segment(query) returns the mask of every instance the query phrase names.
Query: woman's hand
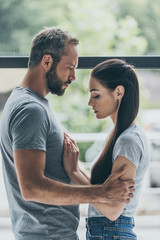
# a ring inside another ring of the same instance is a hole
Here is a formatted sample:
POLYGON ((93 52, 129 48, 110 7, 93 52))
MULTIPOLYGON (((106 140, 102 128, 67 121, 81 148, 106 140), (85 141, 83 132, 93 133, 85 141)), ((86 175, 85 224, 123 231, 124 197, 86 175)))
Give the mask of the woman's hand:
POLYGON ((63 161, 64 167, 67 174, 67 175, 71 177, 71 176, 74 172, 78 171, 78 164, 79 154, 79 150, 77 145, 75 141, 69 137, 65 132, 64 135, 64 146, 63 161))

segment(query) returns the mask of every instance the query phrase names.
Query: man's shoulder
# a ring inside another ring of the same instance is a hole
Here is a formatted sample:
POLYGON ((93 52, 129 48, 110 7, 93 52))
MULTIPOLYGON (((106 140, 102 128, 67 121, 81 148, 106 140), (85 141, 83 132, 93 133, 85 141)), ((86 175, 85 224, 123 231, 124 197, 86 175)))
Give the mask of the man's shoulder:
POLYGON ((24 118, 24 117, 28 119, 32 119, 36 118, 38 120, 43 120, 46 116, 47 115, 46 112, 45 108, 40 104, 37 102, 33 100, 29 100, 31 101, 23 101, 18 103, 15 107, 12 113, 12 117, 16 117, 16 118, 18 117, 20 119, 24 118))
POLYGON ((20 88, 15 88, 9 98, 9 101, 8 106, 9 104, 13 111, 14 112, 16 112, 23 109, 24 111, 28 111, 33 113, 36 112, 44 112, 44 106, 43 101, 30 91, 24 89, 24 90, 20 88))

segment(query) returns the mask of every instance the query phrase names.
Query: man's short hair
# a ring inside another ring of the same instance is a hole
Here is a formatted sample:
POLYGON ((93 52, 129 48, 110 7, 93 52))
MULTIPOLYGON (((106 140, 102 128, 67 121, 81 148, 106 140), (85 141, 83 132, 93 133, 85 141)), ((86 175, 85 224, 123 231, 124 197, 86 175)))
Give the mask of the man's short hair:
POLYGON ((75 45, 79 45, 79 40, 66 31, 63 30, 57 27, 46 27, 42 30, 33 38, 31 47, 29 60, 28 64, 29 68, 35 67, 36 66, 40 63, 42 59, 45 54, 49 54, 53 57, 55 66, 57 64, 58 64, 62 57, 62 56, 67 55, 66 48, 67 44, 75 45))

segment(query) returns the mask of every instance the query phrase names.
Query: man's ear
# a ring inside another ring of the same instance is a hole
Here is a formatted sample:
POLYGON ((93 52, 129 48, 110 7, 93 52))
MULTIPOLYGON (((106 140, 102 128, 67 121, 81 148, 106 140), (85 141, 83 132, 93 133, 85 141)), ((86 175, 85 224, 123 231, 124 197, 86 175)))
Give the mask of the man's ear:
POLYGON ((41 62, 43 68, 48 72, 50 69, 53 63, 53 60, 51 55, 49 54, 45 54, 42 59, 41 62))
POLYGON ((121 100, 123 98, 125 91, 124 87, 122 85, 118 85, 115 90, 115 92, 117 99, 121 100))

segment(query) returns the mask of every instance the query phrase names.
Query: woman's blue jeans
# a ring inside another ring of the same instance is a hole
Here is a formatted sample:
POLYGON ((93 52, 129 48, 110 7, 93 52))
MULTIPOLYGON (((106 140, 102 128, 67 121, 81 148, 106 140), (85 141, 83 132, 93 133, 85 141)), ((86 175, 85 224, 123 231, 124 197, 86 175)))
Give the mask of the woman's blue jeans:
POLYGON ((105 217, 90 217, 86 219, 86 229, 87 227, 86 238, 88 240, 137 240, 137 236, 136 235, 133 231, 134 223, 134 219, 130 217, 126 217, 121 215, 117 220, 113 221, 111 221, 105 217))

